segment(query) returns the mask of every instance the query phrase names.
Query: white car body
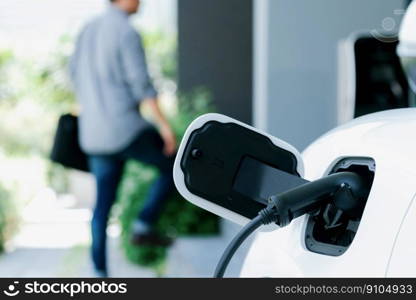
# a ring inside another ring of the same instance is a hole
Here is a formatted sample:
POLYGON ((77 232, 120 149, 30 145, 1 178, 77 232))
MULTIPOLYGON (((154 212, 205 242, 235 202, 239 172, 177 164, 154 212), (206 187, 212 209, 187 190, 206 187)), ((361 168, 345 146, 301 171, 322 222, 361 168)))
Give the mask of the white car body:
POLYGON ((376 167, 373 185, 356 235, 351 245, 345 253, 337 257, 313 253, 305 247, 305 231, 308 215, 293 221, 288 227, 271 232, 258 234, 248 254, 241 273, 241 277, 416 277, 416 206, 415 202, 416 190, 416 109, 411 108, 376 113, 359 118, 329 132, 307 148, 302 155, 305 168, 305 179, 313 181, 328 174, 334 164, 346 157, 369 157, 375 159, 376 167))

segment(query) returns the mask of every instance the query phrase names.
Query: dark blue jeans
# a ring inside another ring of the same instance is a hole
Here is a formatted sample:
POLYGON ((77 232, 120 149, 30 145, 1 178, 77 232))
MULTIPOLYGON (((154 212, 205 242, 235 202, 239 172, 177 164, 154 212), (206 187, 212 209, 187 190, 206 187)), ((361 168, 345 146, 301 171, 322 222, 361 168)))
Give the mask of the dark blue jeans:
POLYGON ((93 155, 89 156, 89 162, 91 170, 96 179, 97 197, 92 220, 92 257, 94 265, 97 270, 107 272, 106 249, 106 231, 109 215, 116 198, 117 189, 123 172, 123 168, 127 160, 132 159, 154 166, 159 170, 160 174, 158 178, 152 186, 148 194, 143 208, 139 213, 138 218, 145 223, 151 226, 156 222, 165 201, 174 188, 173 177, 173 169, 174 157, 168 157, 163 154, 164 142, 155 128, 149 128, 141 133, 127 148, 118 153, 110 155, 93 155))

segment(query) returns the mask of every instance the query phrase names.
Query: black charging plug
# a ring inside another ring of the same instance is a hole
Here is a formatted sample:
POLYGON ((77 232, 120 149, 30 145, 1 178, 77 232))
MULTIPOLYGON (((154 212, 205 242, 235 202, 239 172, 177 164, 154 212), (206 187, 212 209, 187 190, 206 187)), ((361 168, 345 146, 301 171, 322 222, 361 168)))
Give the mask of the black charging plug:
POLYGON ((268 206, 264 209, 260 211, 258 216, 245 226, 233 240, 225 251, 215 271, 215 277, 223 277, 229 262, 236 251, 246 238, 258 228, 262 225, 266 225, 275 223, 281 227, 289 225, 292 220, 296 218, 315 211, 328 202, 328 195, 334 199, 333 203, 340 212, 344 211, 349 214, 353 213, 360 207, 361 203, 360 199, 367 194, 365 182, 358 174, 351 172, 342 172, 333 174, 315 181, 307 183, 275 196, 270 197, 268 206))
POLYGON ((351 172, 342 172, 333 174, 315 181, 307 183, 303 185, 278 195, 272 196, 269 200, 269 205, 259 213, 263 219, 265 225, 269 224, 274 222, 281 227, 289 225, 292 220, 296 218, 312 212, 321 207, 324 203, 328 201, 328 196, 334 199, 334 205, 340 210, 350 214, 359 209, 362 202, 358 200, 366 194, 365 183, 358 174, 351 172))

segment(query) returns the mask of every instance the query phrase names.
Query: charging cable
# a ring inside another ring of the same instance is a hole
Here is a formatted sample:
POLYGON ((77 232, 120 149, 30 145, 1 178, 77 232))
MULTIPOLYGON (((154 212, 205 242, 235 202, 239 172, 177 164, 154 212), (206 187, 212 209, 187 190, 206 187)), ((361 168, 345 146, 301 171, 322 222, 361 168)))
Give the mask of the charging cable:
POLYGON ((358 174, 351 172, 342 172, 333 174, 315 181, 310 182, 270 198, 268 206, 264 209, 239 232, 227 247, 220 260, 215 271, 214 278, 220 278, 224 277, 225 272, 234 254, 245 240, 255 231, 261 226, 275 223, 280 227, 284 227, 290 224, 293 219, 315 211, 328 201, 328 196, 331 197, 339 210, 348 213, 360 206, 361 199, 366 196, 365 182, 358 174))

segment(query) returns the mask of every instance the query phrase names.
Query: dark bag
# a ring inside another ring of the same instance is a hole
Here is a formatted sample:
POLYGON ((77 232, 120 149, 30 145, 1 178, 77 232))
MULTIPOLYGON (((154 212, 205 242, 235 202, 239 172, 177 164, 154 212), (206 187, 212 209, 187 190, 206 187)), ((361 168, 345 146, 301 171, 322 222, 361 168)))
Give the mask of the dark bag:
POLYGON ((60 164, 64 166, 70 168, 88 172, 89 170, 87 158, 87 155, 82 151, 80 147, 78 138, 79 134, 78 129, 78 119, 76 116, 69 114, 65 114, 60 117, 50 157, 52 161, 60 164))

